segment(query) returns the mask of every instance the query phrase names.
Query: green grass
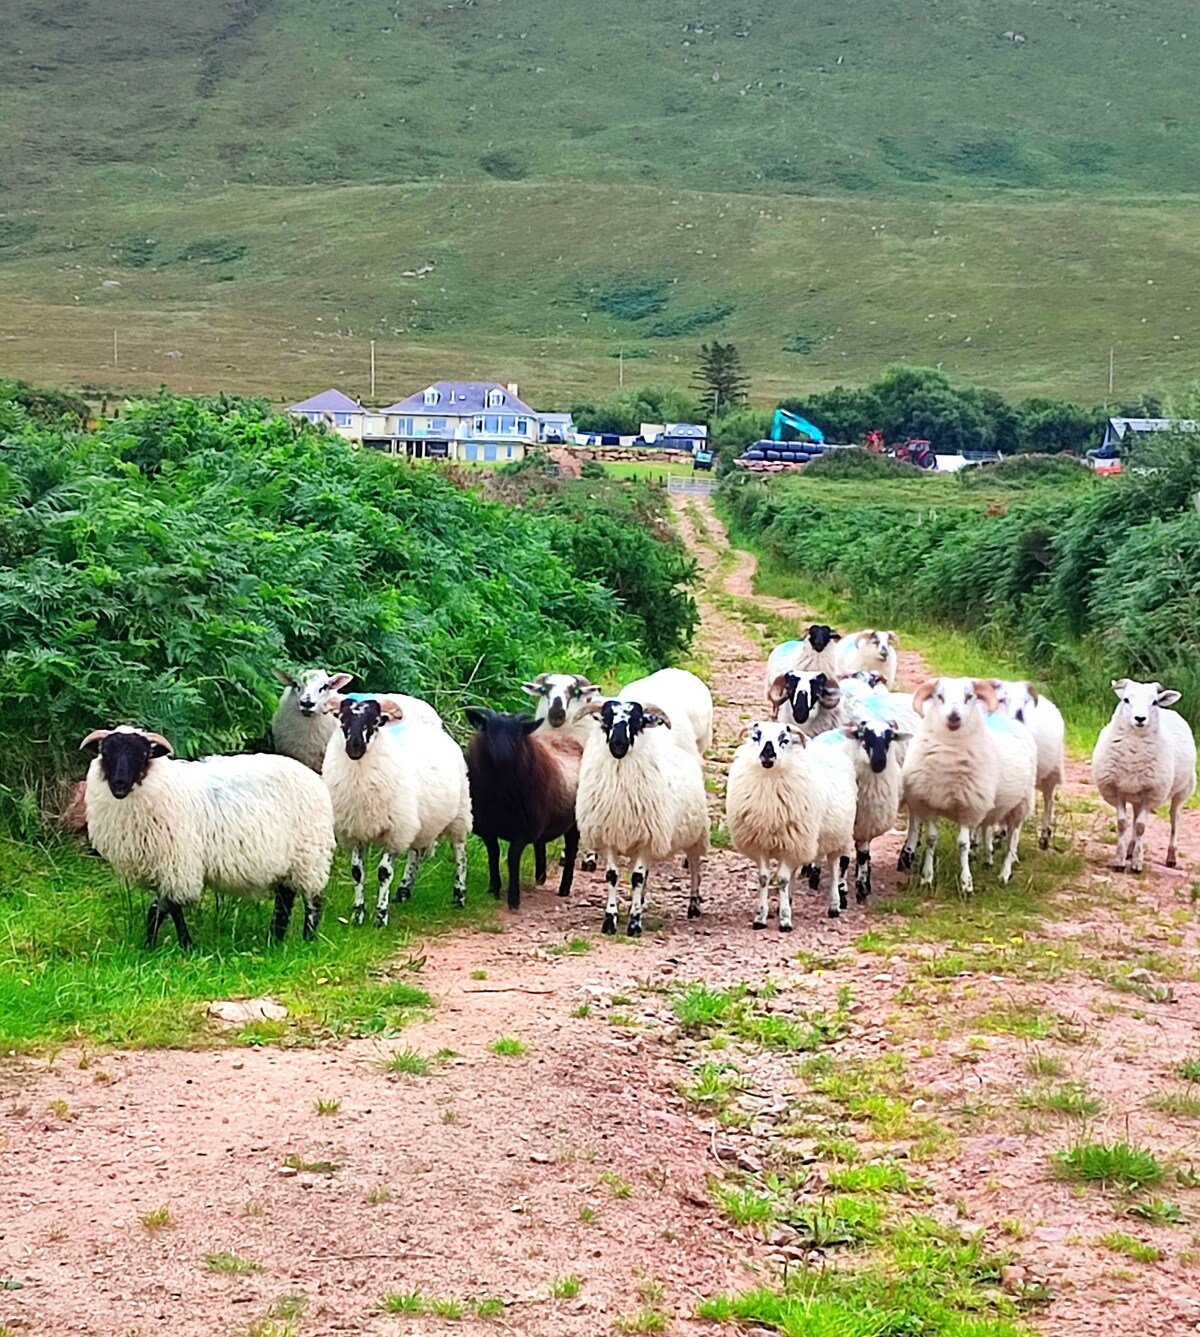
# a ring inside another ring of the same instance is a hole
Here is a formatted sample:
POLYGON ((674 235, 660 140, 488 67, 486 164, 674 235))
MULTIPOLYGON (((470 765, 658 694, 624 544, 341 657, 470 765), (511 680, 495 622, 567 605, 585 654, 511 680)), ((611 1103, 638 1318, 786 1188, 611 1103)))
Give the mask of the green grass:
POLYGON ((593 944, 589 938, 575 937, 564 943, 556 944, 549 949, 555 955, 583 955, 592 950, 593 944))
POLYGON ((1149 1150, 1123 1142, 1112 1144, 1093 1142, 1080 1142, 1052 1157, 1051 1164, 1058 1175, 1065 1179, 1135 1190, 1156 1185, 1164 1178, 1163 1166, 1149 1150))
POLYGON ((618 1175, 606 1170, 599 1175, 598 1182, 608 1188, 612 1197, 618 1200, 630 1199, 633 1194, 632 1185, 618 1175))
POLYGON ((570 1274, 555 1279, 551 1284, 549 1290, 552 1299, 569 1299, 577 1297, 582 1287, 582 1280, 578 1275, 570 1274))
POLYGON ((1150 1097, 1147 1101, 1147 1106, 1157 1111, 1177 1117, 1196 1119, 1200 1117, 1200 1095, 1190 1091, 1172 1091, 1150 1097))
POLYGON ((474 1302, 474 1311, 477 1316, 483 1318, 502 1317, 504 1310, 504 1301, 498 1297, 481 1297, 474 1302))
POLYGON ((164 1206, 144 1213, 139 1218, 142 1225, 146 1230, 152 1232, 173 1225, 174 1221, 170 1210, 164 1206))
POLYGON ((1077 1118, 1092 1118, 1101 1111, 1101 1101, 1088 1093, 1086 1084, 1081 1081, 1069 1081, 1055 1086, 1048 1083, 1041 1083, 1029 1090, 1018 1094, 1016 1100, 1017 1106, 1045 1112, 1066 1114, 1077 1118))
POLYGON ((1026 1069, 1032 1076, 1043 1078, 1061 1077, 1066 1071, 1066 1065, 1064 1061, 1051 1055, 1045 1054, 1036 1050, 1026 1061, 1026 1069))
POLYGON ((1157 1247, 1122 1232, 1112 1232, 1100 1238, 1100 1243, 1109 1249, 1139 1262, 1149 1263, 1158 1261, 1161 1257, 1161 1252, 1157 1247))
POLYGON ((1153 1225, 1178 1225, 1184 1223, 1186 1219, 1180 1206, 1156 1196, 1152 1198, 1130 1204, 1126 1209, 1126 1215, 1139 1219, 1153 1225))
POLYGON ((715 1061, 706 1061, 695 1068, 691 1079, 682 1086, 683 1095, 694 1103, 719 1109, 725 1106, 737 1090, 745 1084, 741 1074, 733 1066, 715 1061))
POLYGON ((634 1313, 617 1316, 613 1321, 613 1327, 622 1333, 639 1334, 649 1334, 666 1332, 670 1322, 670 1316, 663 1311, 652 1308, 644 1308, 634 1313))
POLYGON ((753 1226, 764 1228, 774 1223, 778 1212, 778 1203, 772 1194, 762 1192, 748 1186, 729 1186, 716 1183, 710 1185, 709 1191, 713 1200, 735 1224, 742 1227, 753 1226))
POLYGON ((524 1057, 529 1051, 529 1044, 515 1037, 503 1036, 492 1042, 488 1047, 492 1053, 499 1056, 518 1057, 524 1057))
POLYGON ((309 1160, 297 1154, 289 1154, 284 1157, 281 1163, 302 1172, 315 1174, 332 1175, 342 1167, 337 1163, 325 1159, 309 1160))
POLYGON ((410 1291, 393 1293, 386 1295, 381 1302, 380 1307, 384 1312, 394 1314, 424 1314, 427 1310, 427 1303, 420 1291, 415 1289, 410 1291))
POLYGON ((268 942, 272 906, 208 894, 187 916, 196 948, 180 953, 168 925, 153 952, 143 946, 146 894, 122 889, 101 859, 82 856, 72 842, 54 839, 41 846, 22 844, 0 832, 0 863, 5 869, 4 891, 0 893, 0 1048, 30 1053, 67 1043, 146 1047, 210 1045, 214 1039, 252 1044, 305 1041, 337 1036, 397 1034, 430 1001, 427 994, 390 963, 405 943, 459 923, 480 924, 494 919, 494 903, 483 892, 485 871, 473 849, 468 910, 456 913, 451 904, 452 865, 442 852, 423 869, 411 902, 395 907, 389 929, 352 929, 347 922, 351 898, 346 859, 339 855, 317 940, 304 943, 297 922, 283 945, 268 942), (271 995, 289 1010, 286 1021, 253 1023, 241 1028, 218 1027, 204 1014, 207 1000, 271 995))
POLYGON ((380 1061, 380 1066, 383 1071, 414 1076, 427 1076, 431 1069, 430 1060, 410 1047, 393 1051, 387 1058, 380 1061))
POLYGON ((244 1275, 263 1271, 262 1265, 253 1260, 228 1251, 208 1253, 205 1257, 205 1265, 210 1272, 223 1274, 244 1275))
POLYGON ((327 1116, 339 1113, 341 1106, 340 1100, 327 1098, 318 1098, 315 1102, 315 1109, 317 1114, 323 1116, 327 1116))
POLYGON ((1200 1058, 1190 1058, 1182 1061, 1175 1067, 1175 1075, 1184 1081, 1200 1083, 1200 1058))
POLYGON ((828 1174, 829 1189, 847 1193, 864 1194, 908 1194, 916 1191, 918 1187, 902 1167, 891 1162, 858 1166, 838 1167, 828 1174))

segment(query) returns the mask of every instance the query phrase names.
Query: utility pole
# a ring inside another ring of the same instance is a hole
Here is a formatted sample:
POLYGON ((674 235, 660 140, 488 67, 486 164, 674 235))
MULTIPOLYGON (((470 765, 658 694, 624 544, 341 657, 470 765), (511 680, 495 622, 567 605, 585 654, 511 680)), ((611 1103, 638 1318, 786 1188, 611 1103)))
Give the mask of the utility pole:
POLYGON ((1113 393, 1114 383, 1114 347, 1110 344, 1109 370, 1108 385, 1108 392, 1110 399, 1113 393))
POLYGON ((376 396, 376 373, 375 350, 375 339, 370 340, 370 395, 373 402, 376 396))
POLYGON ((623 388, 623 347, 619 349, 619 388, 623 388))
POLYGON ((118 332, 116 328, 113 329, 113 365, 115 368, 118 364, 118 332))

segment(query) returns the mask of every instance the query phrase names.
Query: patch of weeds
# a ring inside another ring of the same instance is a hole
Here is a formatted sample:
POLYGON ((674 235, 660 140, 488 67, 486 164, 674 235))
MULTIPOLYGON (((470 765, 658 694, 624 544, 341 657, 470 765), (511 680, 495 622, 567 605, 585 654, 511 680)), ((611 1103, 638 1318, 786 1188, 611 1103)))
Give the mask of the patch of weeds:
POLYGON ((590 1016, 591 1012, 591 1007, 589 1003, 584 1002, 579 1004, 572 1010, 570 1015, 574 1018, 579 1019, 584 1019, 590 1016))
POLYGON ((1041 1082, 1031 1090, 1017 1094, 1016 1103, 1019 1107, 1054 1113, 1059 1113, 1081 1118, 1091 1118, 1098 1114, 1102 1107, 1099 1099, 1089 1094, 1085 1083, 1081 1081, 1067 1081, 1056 1086, 1041 1082))
POLYGON ((292 1293, 281 1296, 277 1299, 272 1307, 272 1317, 288 1321, 298 1319, 303 1316, 309 1305, 308 1297, 302 1293, 292 1293))
POLYGON ((326 1160, 320 1160, 310 1161, 296 1154, 289 1154, 283 1158, 282 1164, 302 1172, 325 1175, 331 1175, 335 1173, 341 1168, 339 1164, 326 1160))
POLYGON ((1126 1215, 1153 1225, 1177 1225, 1184 1224, 1186 1219, 1179 1205, 1165 1200, 1159 1197, 1154 1197, 1145 1201, 1130 1204, 1126 1209, 1126 1215))
POLYGON ((315 1102, 315 1108, 318 1115, 327 1116, 339 1113, 341 1106, 340 1100, 328 1098, 318 1098, 315 1102))
POLYGON ((992 1009, 976 1020, 977 1029, 997 1034, 1005 1034, 1029 1040, 1047 1039, 1054 1035, 1060 1019, 1052 1013, 1045 1012, 1033 1004, 1013 1003, 992 1009))
POLYGON ((584 1205, 579 1209, 579 1219, 586 1224, 594 1223, 598 1218, 598 1212, 592 1206, 584 1205))
POLYGON ((441 1120, 444 1125, 452 1125, 458 1123, 458 1114, 453 1108, 442 1110, 441 1120))
POLYGON ((481 1318, 489 1318, 500 1317, 504 1311, 504 1301, 498 1297, 482 1297, 475 1300, 473 1305, 475 1314, 481 1318))
POLYGON ((242 1217, 253 1218, 262 1217, 265 1213, 265 1209, 262 1203, 257 1200, 249 1200, 243 1204, 240 1213, 242 1217))
POLYGON ((846 1138, 826 1138, 815 1141, 813 1151, 821 1159, 849 1165, 857 1163, 862 1157, 862 1151, 858 1144, 846 1138))
POLYGON ((164 1206, 144 1213, 139 1219, 142 1225, 146 1230, 152 1232, 173 1225, 174 1221, 168 1208, 164 1206))
POLYGON ((481 969, 475 969, 470 972, 470 978, 473 980, 486 980, 488 977, 488 971, 481 969))
POLYGON ((489 1050, 494 1054, 500 1056, 522 1057, 528 1053, 529 1045, 516 1037, 502 1036, 489 1045, 489 1050))
POLYGON ((426 1302, 420 1291, 414 1290, 387 1294, 380 1303, 380 1307, 384 1312, 394 1314, 424 1314, 427 1310, 426 1302))
POLYGON ((391 1200, 392 1196, 390 1188, 386 1185, 376 1185, 369 1190, 366 1196, 367 1203, 371 1205, 379 1205, 387 1202, 391 1200))
POLYGON ((734 1066, 709 1060, 694 1069, 692 1079, 681 1088, 684 1097, 697 1104, 720 1108, 727 1104, 734 1092, 745 1084, 739 1071, 734 1066))
POLYGON ((431 1314, 449 1321, 456 1321, 461 1320, 464 1310, 463 1304, 460 1300, 445 1298, 435 1298, 429 1302, 428 1309, 431 1314))
POLYGON ((613 1320, 613 1325, 618 1331, 626 1333, 658 1333, 665 1332, 670 1322, 670 1316, 661 1310, 646 1308, 633 1314, 619 1315, 613 1320))
POLYGON ((1158 1261, 1162 1256, 1160 1250, 1155 1246, 1137 1239, 1130 1235, 1120 1232, 1112 1232, 1100 1238, 1099 1242, 1105 1247, 1139 1262, 1149 1263, 1158 1261))
POLYGON ((436 1051, 431 1060, 436 1063, 444 1063, 460 1057, 459 1052, 449 1047, 443 1047, 436 1051))
POLYGON ((427 1076, 430 1071, 430 1061, 410 1046, 400 1050, 395 1050, 385 1059, 380 1062, 380 1067, 383 1072, 403 1074, 414 1076, 427 1076))
POLYGON ((740 997, 736 992, 714 989, 700 983, 693 983, 672 998, 672 1009, 682 1028, 691 1031, 703 1030, 714 1025, 729 1015, 740 997))
POLYGON ((609 1025, 616 1027, 631 1028, 635 1028, 640 1024, 637 1018, 626 1012, 619 1011, 609 1013, 606 1019, 609 1025))
POLYGON ((828 1174, 829 1189, 846 1193, 885 1194, 909 1194, 917 1191, 918 1187, 903 1168, 893 1163, 881 1163, 835 1169, 828 1174))
POLYGON ((1070 1148, 1055 1154, 1052 1163, 1060 1177, 1080 1182, 1099 1183, 1103 1186, 1112 1185, 1134 1191, 1160 1183, 1164 1173, 1162 1166, 1150 1150, 1123 1142, 1111 1144, 1095 1142, 1079 1142, 1070 1148))
POLYGON ((726 1186, 714 1181, 709 1184, 710 1195, 714 1201, 737 1226, 757 1226, 763 1229, 773 1224, 777 1218, 778 1205, 772 1195, 758 1192, 748 1186, 726 1186))
POLYGON ((1060 1077, 1066 1072, 1066 1065, 1064 1061, 1056 1057, 1035 1050, 1026 1061, 1026 1069, 1031 1075, 1041 1078, 1053 1078, 1060 1077))
POLYGON ((593 945, 590 939, 579 937, 575 937, 564 943, 556 944, 549 949, 553 955, 583 955, 592 950, 593 945))
POLYGON ((1029 1237, 1031 1229, 1027 1224, 1016 1218, 1010 1218, 1000 1222, 1000 1231, 1014 1240, 1020 1241, 1029 1237))
POLYGON ((655 1278, 643 1277, 637 1284, 636 1288, 639 1298, 648 1303, 656 1303, 662 1300, 665 1294, 665 1283, 655 1278))
POLYGON ((558 1300, 575 1298, 579 1295, 583 1281, 578 1275, 570 1274, 556 1279, 550 1285, 549 1292, 552 1299, 558 1300))
POLYGON ((1200 1058, 1189 1058, 1179 1063, 1174 1070, 1176 1076, 1184 1081, 1200 1083, 1200 1058))
POLYGON ((229 1251, 210 1252, 205 1255, 205 1265, 210 1272, 224 1274, 245 1275, 264 1271, 262 1264, 229 1251))
POLYGON ((632 1197, 633 1191, 632 1185, 613 1172, 605 1171, 599 1177, 598 1182, 606 1186, 614 1199, 627 1199, 632 1197))
POLYGON ((71 1110, 67 1102, 62 1099, 55 1099, 50 1102, 48 1107, 50 1111, 55 1117, 61 1121, 66 1122, 74 1121, 77 1117, 76 1113, 71 1110))
POLYGON ((1200 1118, 1200 1095, 1187 1091, 1174 1091, 1150 1097, 1146 1102, 1147 1106, 1159 1112, 1178 1117, 1191 1118, 1200 1118))

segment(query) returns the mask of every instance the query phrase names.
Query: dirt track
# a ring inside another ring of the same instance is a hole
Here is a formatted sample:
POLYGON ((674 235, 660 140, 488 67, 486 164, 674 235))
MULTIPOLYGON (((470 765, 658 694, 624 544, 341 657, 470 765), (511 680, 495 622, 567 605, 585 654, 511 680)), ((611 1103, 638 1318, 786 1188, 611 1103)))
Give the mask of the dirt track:
MULTIPOLYGON (((1029 1316, 1046 1337, 1193 1332, 1200 1323, 1194 1226, 1121 1225, 1111 1196, 1048 1179, 1045 1154, 1070 1142, 1077 1124, 1037 1123, 1014 1107, 1032 1042, 997 1032, 975 1047, 976 1021, 998 1008, 1043 1010, 1060 1024, 1038 1048, 1055 1052, 1104 1104, 1091 1135, 1142 1142, 1183 1164, 1199 1153, 1194 1126, 1146 1107, 1174 1064, 1197 1051, 1196 923, 1187 869, 1127 879, 1104 869, 1106 814, 1081 809, 1086 790, 1077 772, 1071 833, 1088 867, 1039 935, 1037 951, 1120 965, 1142 948, 1159 953, 1154 977, 1175 1001, 1155 1003, 1112 990, 1089 969, 929 976, 941 948, 915 939, 875 953, 854 946, 866 930, 898 923, 875 907, 828 921, 818 898, 797 904, 794 934, 750 931, 754 894, 745 860, 718 850, 706 865, 704 918, 688 923, 683 872, 663 867, 653 882, 649 933, 641 942, 601 939, 602 881, 584 876, 569 903, 535 890, 500 934, 462 933, 428 943, 420 982, 438 1002, 433 1016, 393 1042, 359 1041, 328 1048, 121 1053, 9 1062, 0 1069, 0 1277, 20 1278, 22 1290, 0 1290, 0 1324, 25 1337, 78 1333, 193 1336, 246 1332, 284 1295, 308 1297, 296 1334, 458 1332, 594 1335, 650 1303, 675 1315, 671 1333, 713 1331, 690 1317, 698 1297, 762 1280, 776 1247, 733 1225, 709 1202, 708 1179, 724 1174, 723 1146, 767 1167, 806 1150, 778 1127, 789 1102, 804 1090, 792 1055, 749 1055, 748 1127, 724 1130, 678 1093, 704 1047, 678 1032, 665 990, 684 982, 777 984, 769 1010, 784 1016, 833 1007, 842 987, 854 996, 849 1032, 829 1047, 842 1060, 904 1055, 908 1100, 920 1100, 952 1136, 919 1171, 933 1192, 924 1210, 1015 1251, 1030 1280, 1049 1283, 1055 1299, 1029 1316), (462 1321, 380 1313, 382 1295, 413 1290, 467 1304, 462 1321), (377 1060, 404 1044, 427 1054, 456 1051, 427 1077, 384 1076, 377 1060), (1093 1242, 1119 1228, 1160 1245, 1163 1262, 1131 1265, 1093 1242), (203 1258, 225 1250, 257 1262, 263 1270, 240 1276, 210 1273, 203 1258), (525 1058, 497 1058, 487 1046, 503 1034, 529 1043, 525 1058), (492 1295, 507 1302, 501 1318, 473 1318, 469 1302, 492 1295), (583 1279, 577 1298, 550 1299, 551 1282, 570 1273, 583 1279), (139 1217, 165 1205, 175 1224, 149 1233, 139 1217), (285 1155, 337 1168, 281 1174, 285 1155), (1029 1228, 1018 1241, 1001 1235, 1001 1222, 1018 1219, 1029 1228), (561 952, 571 938, 591 939, 586 955, 561 952), (63 1099, 76 1117, 64 1122, 46 1111, 63 1099), (317 1098, 341 1101, 337 1114, 318 1115, 317 1098)), ((714 771, 727 761, 743 723, 760 711, 762 644, 728 599, 705 598, 701 646, 719 708, 714 771)), ((679 502, 680 521, 718 594, 750 598, 753 558, 732 553, 706 499, 679 502)), ((894 841, 879 853, 876 899, 885 907, 894 890, 894 841)), ((1200 855, 1197 813, 1189 810, 1180 852, 1187 867, 1200 855)), ((1164 1187, 1190 1219, 1200 1213, 1200 1192, 1164 1187)), ((1160 860, 1166 836, 1156 820, 1148 848, 1160 860)), ((924 668, 911 653, 902 667, 910 683, 924 668)), ((761 600, 799 620, 805 609, 761 600)))

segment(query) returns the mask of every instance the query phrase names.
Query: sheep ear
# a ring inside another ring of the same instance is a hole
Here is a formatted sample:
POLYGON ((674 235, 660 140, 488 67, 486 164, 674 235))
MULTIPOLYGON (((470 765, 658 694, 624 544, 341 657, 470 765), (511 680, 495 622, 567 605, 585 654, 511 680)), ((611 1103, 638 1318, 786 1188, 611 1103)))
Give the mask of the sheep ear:
POLYGON ((382 696, 378 701, 382 716, 392 723, 401 722, 404 718, 404 712, 402 707, 398 702, 382 696))
POLYGON ((474 729, 480 730, 484 729, 488 721, 489 713, 484 709, 476 707, 467 707, 464 712, 468 721, 474 729))
POLYGON ((327 689, 334 691, 339 691, 348 685, 353 680, 354 674, 346 672, 340 672, 330 676, 327 680, 327 689))
POLYGON ((913 699, 913 708, 918 715, 923 717, 926 704, 936 689, 936 683, 933 679, 920 686, 914 694, 913 699))
POLYGON ((597 716, 601 713, 604 704, 604 700, 591 700, 580 711, 578 717, 597 716))
POLYGON ((775 716, 777 717, 779 708, 790 696, 789 685, 789 675, 785 673, 776 677, 768 687, 767 696, 768 703, 773 707, 775 716))
POLYGON ((600 693, 602 689, 598 685, 590 683, 585 679, 577 683, 581 698, 587 702, 600 693))
POLYGON ((546 690, 544 682, 541 678, 531 681, 522 682, 521 687, 526 693, 536 697, 544 695, 546 690))
POLYGON ((97 744, 110 735, 113 730, 103 729, 97 729, 88 734, 82 741, 79 746, 81 750, 85 749, 93 744, 97 744))
POLYGON ((655 727, 664 726, 668 728, 672 727, 670 718, 665 711, 653 704, 642 702, 642 718, 644 727, 655 727))
POLYGON ((1122 695, 1128 686, 1128 679, 1116 679, 1111 681, 1112 688, 1117 695, 1122 695))
POLYGON ((277 668, 273 668, 272 673, 279 682, 286 686, 298 688, 299 684, 293 674, 283 669, 277 668))
POLYGON ((1173 705, 1181 699, 1181 693, 1175 690, 1170 689, 1166 689, 1159 692, 1156 697, 1156 704, 1161 707, 1165 707, 1173 705))
POLYGON ((158 733, 146 732, 144 735, 151 744, 151 756, 155 758, 173 755, 174 751, 173 746, 168 739, 158 733))
POLYGON ((325 713, 338 713, 340 710, 345 698, 335 693, 328 697, 323 708, 325 713))
POLYGON ((842 735, 848 739, 857 740, 859 736, 859 731, 860 725, 856 722, 840 726, 840 731, 842 735))
POLYGON ((843 638, 841 633, 836 631, 831 631, 830 639, 835 642, 839 641, 843 638))
POLYGON ((892 648, 898 651, 899 649, 899 639, 896 632, 892 630, 888 630, 884 634, 892 648))
POLYGON ((1032 683, 1026 682, 1025 685, 1030 699, 1035 703, 1040 699, 1040 695, 1037 689, 1032 683))
POLYGON ((797 742, 802 746, 807 746, 808 740, 800 728, 794 725, 790 725, 786 727, 788 732, 793 738, 797 742))
POLYGON ((977 694, 987 707, 989 713, 994 712, 999 706, 997 691, 995 684, 989 680, 978 679, 973 682, 977 694))
POLYGON ((908 731, 893 730, 892 742, 906 742, 914 736, 908 731))

